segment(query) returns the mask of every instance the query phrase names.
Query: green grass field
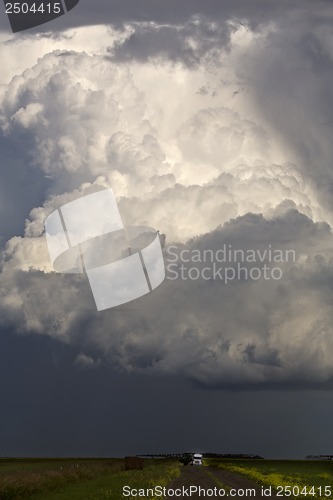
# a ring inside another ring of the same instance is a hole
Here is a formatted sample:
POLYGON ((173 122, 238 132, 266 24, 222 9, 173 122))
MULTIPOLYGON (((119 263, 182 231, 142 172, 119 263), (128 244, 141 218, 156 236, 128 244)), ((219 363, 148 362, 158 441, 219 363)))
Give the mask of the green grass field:
POLYGON ((122 487, 129 484, 132 488, 148 488, 157 485, 165 486, 175 477, 179 474, 181 464, 174 460, 146 460, 143 470, 124 471, 124 459, 41 459, 16 459, 11 460, 4 459, 0 461, 0 500, 21 500, 25 499, 48 500, 83 500, 122 499, 122 487))
MULTIPOLYGON (((146 459, 143 470, 136 470, 124 471, 124 459, 0 459, 0 500, 7 500, 83 500, 123 499, 122 492, 123 486, 128 485, 132 488, 152 488, 156 485, 167 486, 169 482, 180 474, 181 465, 177 460, 163 459, 146 459)), ((206 465, 210 465, 242 475, 261 485, 274 487, 281 486, 299 487, 301 493, 295 496, 291 490, 290 498, 296 498, 300 500, 307 498, 318 500, 332 499, 333 495, 325 495, 324 488, 320 496, 318 488, 328 486, 333 490, 333 462, 325 461, 249 460, 209 459, 204 461, 206 465), (315 487, 314 494, 301 494, 302 488, 306 486, 308 488, 315 487)), ((288 497, 288 493, 281 496, 288 497)))
MULTIPOLYGON (((293 495, 292 488, 290 497, 301 499, 307 498, 326 499, 333 498, 333 461, 309 460, 241 460, 213 459, 205 461, 206 463, 244 476, 259 484, 266 486, 272 486, 276 492, 277 486, 295 486, 300 488, 300 494, 298 494, 298 488, 295 489, 297 495, 293 495), (314 491, 310 492, 310 487, 314 487, 314 491), (325 486, 328 487, 325 493, 325 486), (302 488, 304 489, 302 494, 302 488)), ((288 490, 283 496, 285 497, 289 495, 288 490)))

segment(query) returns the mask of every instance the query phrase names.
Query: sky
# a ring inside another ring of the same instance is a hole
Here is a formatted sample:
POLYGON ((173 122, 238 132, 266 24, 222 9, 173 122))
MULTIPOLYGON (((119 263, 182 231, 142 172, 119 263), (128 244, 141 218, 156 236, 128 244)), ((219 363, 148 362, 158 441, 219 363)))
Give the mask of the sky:
POLYGON ((255 453, 268 457, 304 458, 307 454, 332 454, 329 438, 332 418, 333 358, 333 254, 332 85, 333 67, 332 6, 330 1, 286 0, 187 0, 95 1, 81 0, 73 10, 49 23, 14 35, 1 5, 0 26, 0 402, 0 456, 122 456, 128 454, 197 451, 228 453, 255 453), (71 201, 106 187, 113 189, 124 226, 150 226, 160 231, 167 277, 155 291, 128 304, 97 312, 86 275, 54 273, 46 245, 45 220, 54 211, 71 201))

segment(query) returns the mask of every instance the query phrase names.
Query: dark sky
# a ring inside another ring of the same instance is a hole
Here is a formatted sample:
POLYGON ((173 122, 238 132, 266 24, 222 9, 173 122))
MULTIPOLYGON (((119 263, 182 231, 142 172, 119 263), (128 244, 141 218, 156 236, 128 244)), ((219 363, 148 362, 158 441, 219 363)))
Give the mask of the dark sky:
POLYGON ((73 368, 76 350, 37 336, 19 337, 9 333, 2 333, 0 358, 1 382, 0 389, 1 405, 0 428, 1 456, 121 456, 125 454, 193 451, 198 450, 228 453, 258 453, 268 457, 302 458, 308 453, 330 453, 329 437, 333 413, 330 391, 241 391, 208 390, 178 377, 152 377, 140 375, 129 376, 115 371, 110 367, 88 370, 73 368))
POLYGON ((78 6, 63 17, 39 28, 12 35, 4 12, 0 17, 0 242, 0 456, 122 456, 126 454, 195 451, 230 453, 257 453, 266 457, 302 458, 307 454, 332 454, 330 435, 332 418, 333 348, 333 245, 332 96, 333 54, 331 39, 332 6, 329 1, 199 0, 170 1, 142 0, 81 0, 78 6), (187 252, 220 249, 224 244, 245 250, 272 248, 295 250, 295 261, 281 263, 282 280, 236 281, 225 286, 215 281, 167 280, 159 289, 129 305, 97 314, 86 278, 53 274, 45 242, 44 221, 53 210, 85 193, 91 187, 113 187, 121 215, 128 225, 150 225, 165 234, 167 243, 187 252))

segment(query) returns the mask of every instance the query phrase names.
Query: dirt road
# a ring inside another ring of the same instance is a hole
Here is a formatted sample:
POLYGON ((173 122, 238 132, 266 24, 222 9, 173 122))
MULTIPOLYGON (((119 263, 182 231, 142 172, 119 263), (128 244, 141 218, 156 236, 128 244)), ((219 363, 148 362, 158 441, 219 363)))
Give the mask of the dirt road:
MULTIPOLYGON (((210 489, 214 489, 217 485, 214 480, 209 473, 208 468, 203 466, 192 466, 188 465, 182 467, 180 476, 172 481, 167 487, 174 490, 183 488, 188 490, 192 487, 200 487, 206 490, 210 489)), ((192 493, 189 498, 194 499, 203 498, 202 495, 192 493)), ((188 497, 185 493, 181 496, 176 495, 179 498, 188 498, 188 497)), ((170 495, 167 499, 175 498, 170 495)))
POLYGON ((276 500, 275 494, 269 497, 261 497, 261 487, 249 480, 231 472, 212 467, 198 466, 184 466, 181 470, 181 475, 169 484, 168 488, 174 490, 182 490, 182 496, 177 495, 166 497, 170 500, 172 498, 190 498, 194 500, 206 498, 229 498, 229 500, 249 499, 258 500, 276 500), (218 491, 225 488, 225 496, 219 495, 218 491), (197 492, 193 487, 198 487, 197 492), (199 494, 199 488, 201 488, 201 494, 199 494), (230 488, 237 491, 230 491, 230 488), (189 489, 192 486, 192 491, 189 489))

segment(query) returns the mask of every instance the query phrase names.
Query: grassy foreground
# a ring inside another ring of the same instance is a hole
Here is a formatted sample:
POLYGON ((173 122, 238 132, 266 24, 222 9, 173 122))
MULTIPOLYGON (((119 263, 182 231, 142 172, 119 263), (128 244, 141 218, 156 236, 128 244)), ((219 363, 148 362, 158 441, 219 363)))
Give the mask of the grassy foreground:
POLYGON ((0 464, 0 500, 9 500, 33 499, 46 500, 83 500, 123 499, 122 492, 123 486, 128 485, 132 488, 150 488, 156 485, 166 486, 173 478, 179 476, 181 463, 173 460, 145 460, 145 466, 143 470, 124 471, 124 460, 120 459, 20 459, 13 460, 1 459, 0 464))
POLYGON ((242 475, 261 485, 267 486, 272 486, 275 492, 278 486, 283 486, 300 487, 293 490, 298 494, 294 495, 291 487, 291 494, 283 492, 283 497, 289 496, 293 498, 303 499, 307 498, 328 500, 333 498, 329 491, 333 492, 333 461, 309 460, 243 460, 213 459, 205 461, 210 465, 242 475), (325 486, 328 487, 325 493, 325 486))

